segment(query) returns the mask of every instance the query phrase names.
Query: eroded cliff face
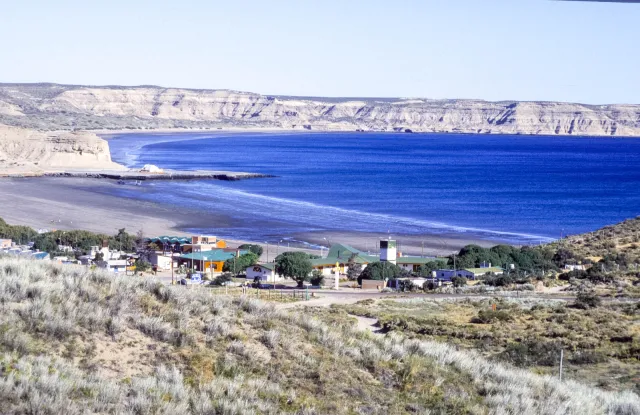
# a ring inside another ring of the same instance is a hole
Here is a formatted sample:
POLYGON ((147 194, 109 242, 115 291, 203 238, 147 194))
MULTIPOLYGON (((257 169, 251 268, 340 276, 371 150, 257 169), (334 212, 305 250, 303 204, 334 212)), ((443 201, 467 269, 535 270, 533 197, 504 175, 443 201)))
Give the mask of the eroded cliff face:
POLYGON ((548 102, 491 102, 471 100, 379 99, 335 99, 278 97, 224 90, 193 90, 155 87, 94 87, 49 85, 16 85, 0 84, 0 123, 18 126, 47 129, 112 129, 256 127, 290 129, 403 131, 409 129, 415 132, 447 132, 619 136, 640 136, 640 105, 590 105, 548 102))
POLYGON ((0 174, 7 174, 28 173, 35 174, 47 171, 53 171, 71 168, 80 169, 122 169, 123 167, 111 161, 108 143, 91 132, 43 132, 27 129, 0 125, 0 174))

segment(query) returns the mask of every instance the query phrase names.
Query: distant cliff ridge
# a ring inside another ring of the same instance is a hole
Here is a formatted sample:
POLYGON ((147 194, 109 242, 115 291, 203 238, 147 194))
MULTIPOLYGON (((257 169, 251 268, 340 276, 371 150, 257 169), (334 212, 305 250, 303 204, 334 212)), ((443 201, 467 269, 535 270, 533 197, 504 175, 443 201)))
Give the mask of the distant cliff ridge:
POLYGON ((550 102, 489 102, 477 100, 375 99, 353 99, 282 97, 224 90, 197 90, 153 87, 95 87, 46 84, 0 84, 0 124, 43 130, 104 129, 201 128, 255 127, 280 129, 394 131, 488 133, 611 136, 640 136, 640 105, 591 105, 550 102))

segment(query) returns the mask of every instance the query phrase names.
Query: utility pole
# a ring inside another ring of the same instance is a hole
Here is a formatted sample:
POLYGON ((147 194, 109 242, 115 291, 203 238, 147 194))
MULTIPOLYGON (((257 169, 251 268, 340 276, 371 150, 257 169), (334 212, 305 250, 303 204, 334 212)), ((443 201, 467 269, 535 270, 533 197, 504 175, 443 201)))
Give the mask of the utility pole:
POLYGON ((174 253, 172 249, 171 254, 171 277, 172 285, 175 285, 174 274, 174 266, 173 255, 174 253))
POLYGON ((421 253, 421 257, 424 257, 424 241, 422 241, 421 244, 422 248, 421 253))

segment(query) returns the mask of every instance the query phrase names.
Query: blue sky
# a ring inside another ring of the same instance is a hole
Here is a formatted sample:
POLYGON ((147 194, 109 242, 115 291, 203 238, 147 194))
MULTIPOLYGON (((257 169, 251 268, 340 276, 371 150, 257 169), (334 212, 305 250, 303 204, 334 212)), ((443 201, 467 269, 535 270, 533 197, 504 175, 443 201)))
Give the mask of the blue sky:
POLYGON ((592 103, 640 103, 640 4, 565 2, 542 0, 433 0, 217 1, 123 1, 58 1, 0 0, 0 82, 50 82, 84 84, 155 85, 200 88, 224 88, 281 95, 458 98, 552 100, 592 103))

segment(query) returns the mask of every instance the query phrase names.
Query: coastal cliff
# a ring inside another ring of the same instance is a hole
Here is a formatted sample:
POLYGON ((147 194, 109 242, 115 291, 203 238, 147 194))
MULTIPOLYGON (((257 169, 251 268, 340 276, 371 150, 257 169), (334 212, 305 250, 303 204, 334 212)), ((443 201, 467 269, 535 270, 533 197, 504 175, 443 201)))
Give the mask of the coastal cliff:
POLYGON ((134 87, 95 87, 46 84, 0 84, 0 124, 45 130, 105 130, 175 128, 243 128, 300 129, 328 131, 399 131, 565 135, 610 136, 640 136, 640 105, 592 105, 551 102, 490 102, 478 100, 383 99, 313 98, 272 96, 225 90, 192 90, 150 86, 134 87))
POLYGON ((551 102, 490 102, 478 100, 463 100, 326 98, 271 96, 226 90, 199 90, 155 87, 156 86, 126 87, 110 86, 100 87, 47 84, 0 84, 0 174, 38 174, 63 168, 112 170, 124 168, 111 161, 108 143, 89 131, 122 130, 257 128, 280 130, 436 132, 496 134, 494 133, 569 136, 640 136, 640 105, 591 105, 551 102))
POLYGON ((108 143, 91 132, 67 132, 63 131, 45 132, 15 127, 11 127, 0 125, 0 175, 7 174, 38 174, 49 171, 55 171, 70 167, 75 168, 121 170, 125 168, 111 161, 108 143))

